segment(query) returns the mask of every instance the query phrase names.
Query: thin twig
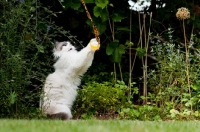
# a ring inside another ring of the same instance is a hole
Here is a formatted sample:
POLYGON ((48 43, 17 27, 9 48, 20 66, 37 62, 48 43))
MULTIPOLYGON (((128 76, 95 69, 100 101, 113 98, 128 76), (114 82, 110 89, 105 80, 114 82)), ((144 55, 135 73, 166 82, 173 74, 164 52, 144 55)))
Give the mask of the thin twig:
MULTIPOLYGON (((132 64, 132 60, 131 55, 132 57, 131 52, 131 46, 130 44, 129 51, 129 82, 128 86, 130 87, 130 96, 131 94, 131 87, 132 73, 132 68, 131 70, 132 65, 130 64, 132 64)), ((132 10, 130 10, 130 35, 129 33, 130 37, 129 39, 131 43, 132 39, 131 41, 132 36, 131 32, 132 28, 132 10)))

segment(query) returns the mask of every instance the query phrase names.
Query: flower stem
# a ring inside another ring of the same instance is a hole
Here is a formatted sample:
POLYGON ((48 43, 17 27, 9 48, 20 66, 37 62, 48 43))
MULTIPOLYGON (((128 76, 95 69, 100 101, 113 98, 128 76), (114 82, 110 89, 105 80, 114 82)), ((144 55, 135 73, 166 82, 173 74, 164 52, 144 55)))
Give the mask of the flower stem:
MULTIPOLYGON (((186 39, 185 27, 184 20, 183 21, 183 25, 184 39, 185 48, 186 56, 186 61, 185 59, 186 63, 186 72, 188 87, 188 91, 190 95, 191 98, 191 91, 190 86, 190 82, 189 69, 189 60, 188 62, 189 54, 189 49, 187 48, 186 39)), ((191 111, 192 109, 192 104, 191 106, 191 111)))

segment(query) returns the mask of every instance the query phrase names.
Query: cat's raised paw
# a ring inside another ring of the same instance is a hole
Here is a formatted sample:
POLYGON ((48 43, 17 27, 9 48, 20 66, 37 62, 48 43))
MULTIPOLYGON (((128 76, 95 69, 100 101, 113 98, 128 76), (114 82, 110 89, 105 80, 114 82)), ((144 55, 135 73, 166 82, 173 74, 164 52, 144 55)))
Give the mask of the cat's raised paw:
POLYGON ((90 46, 92 50, 99 50, 100 46, 100 45, 95 38, 93 39, 91 39, 90 42, 90 46))

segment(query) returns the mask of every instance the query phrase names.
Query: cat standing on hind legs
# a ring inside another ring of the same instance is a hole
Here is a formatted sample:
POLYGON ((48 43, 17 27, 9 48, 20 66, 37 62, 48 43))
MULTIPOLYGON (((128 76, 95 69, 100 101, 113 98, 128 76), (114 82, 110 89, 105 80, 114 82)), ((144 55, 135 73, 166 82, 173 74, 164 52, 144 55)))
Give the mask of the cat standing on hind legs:
POLYGON ((72 118, 71 109, 72 105, 76 98, 77 94, 77 89, 81 82, 81 77, 87 70, 91 65, 93 60, 95 51, 99 48, 100 44, 95 40, 97 39, 91 39, 88 45, 80 51, 78 52, 73 45, 72 46, 70 42, 56 42, 54 49, 54 53, 55 58, 58 58, 57 62, 54 64, 55 72, 52 73, 47 76, 44 87, 43 88, 43 92, 42 97, 40 101, 40 106, 42 110, 43 113, 47 115, 47 117, 52 118, 67 120, 72 118))

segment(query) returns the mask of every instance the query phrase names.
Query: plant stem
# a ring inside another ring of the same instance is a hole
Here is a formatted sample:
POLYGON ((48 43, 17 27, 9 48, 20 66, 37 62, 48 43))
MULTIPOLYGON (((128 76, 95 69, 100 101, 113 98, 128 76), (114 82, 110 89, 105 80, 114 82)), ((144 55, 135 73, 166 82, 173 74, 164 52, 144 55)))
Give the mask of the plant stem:
MULTIPOLYGON (((184 39, 185 48, 186 56, 186 61, 185 59, 186 63, 186 72, 188 87, 188 91, 190 95, 191 98, 191 94, 190 83, 189 70, 189 63, 188 59, 189 57, 189 50, 186 43, 186 37, 185 28, 184 19, 183 21, 183 25, 184 39)), ((192 109, 192 104, 191 106, 191 111, 192 109)))
MULTIPOLYGON (((131 94, 131 87, 132 73, 132 68, 131 70, 132 64, 131 65, 132 61, 131 52, 132 54, 131 50, 131 46, 130 44, 129 51, 129 84, 128 84, 130 88, 130 96, 131 94)), ((132 10, 130 10, 130 30, 129 34, 130 32, 129 36, 130 34, 129 38, 130 36, 129 41, 131 42, 132 33, 131 35, 132 26, 132 10)))
POLYGON ((117 64, 119 64, 119 68, 120 72, 121 81, 123 81, 123 79, 121 67, 120 63, 117 64))
MULTIPOLYGON (((146 77, 147 73, 147 60, 146 60, 147 55, 146 56, 146 58, 144 55, 142 58, 143 62, 142 60, 143 66, 143 95, 145 98, 143 103, 146 104, 147 102, 147 75, 146 77)), ((146 50, 146 52, 147 52, 147 46, 146 48, 147 45, 146 36, 147 38, 146 33, 146 23, 145 25, 146 21, 145 23, 146 15, 147 14, 143 14, 143 19, 144 33, 144 47, 146 50)), ((148 54, 146 53, 145 54, 148 54)))

